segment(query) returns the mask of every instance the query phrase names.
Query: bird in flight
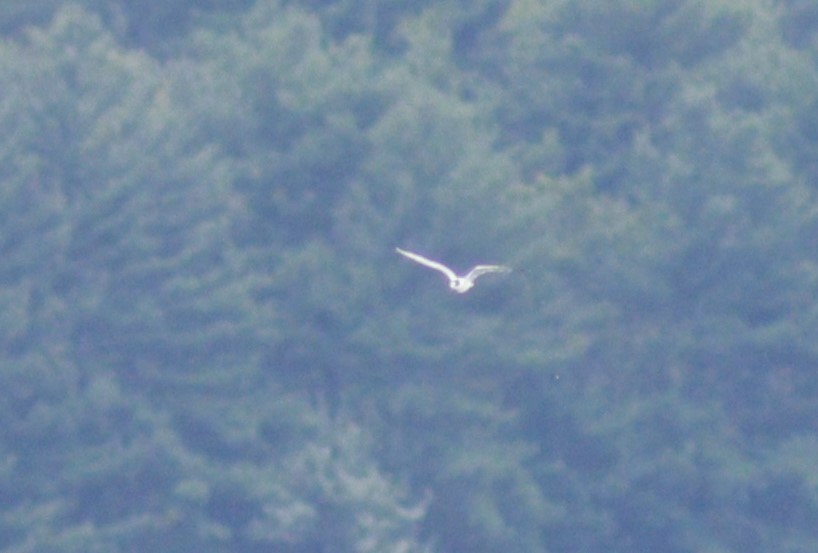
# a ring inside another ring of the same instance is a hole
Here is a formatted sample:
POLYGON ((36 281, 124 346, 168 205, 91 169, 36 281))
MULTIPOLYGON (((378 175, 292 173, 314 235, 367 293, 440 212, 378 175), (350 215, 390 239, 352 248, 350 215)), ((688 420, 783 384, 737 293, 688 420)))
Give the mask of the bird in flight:
POLYGON ((426 258, 418 254, 396 248, 397 252, 411 260, 439 271, 446 275, 449 280, 449 287, 453 290, 459 293, 465 293, 474 286, 474 281, 480 276, 489 273, 507 273, 511 271, 510 267, 495 265, 478 265, 473 268, 464 276, 459 276, 452 270, 441 263, 426 258))

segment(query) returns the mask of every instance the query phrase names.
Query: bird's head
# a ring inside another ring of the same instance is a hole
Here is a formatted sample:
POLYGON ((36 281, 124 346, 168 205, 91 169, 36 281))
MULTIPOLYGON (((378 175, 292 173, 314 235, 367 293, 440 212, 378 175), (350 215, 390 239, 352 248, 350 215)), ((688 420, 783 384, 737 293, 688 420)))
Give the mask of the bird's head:
POLYGON ((450 281, 449 285, 451 289, 459 293, 465 293, 475 285, 471 280, 459 277, 450 281))

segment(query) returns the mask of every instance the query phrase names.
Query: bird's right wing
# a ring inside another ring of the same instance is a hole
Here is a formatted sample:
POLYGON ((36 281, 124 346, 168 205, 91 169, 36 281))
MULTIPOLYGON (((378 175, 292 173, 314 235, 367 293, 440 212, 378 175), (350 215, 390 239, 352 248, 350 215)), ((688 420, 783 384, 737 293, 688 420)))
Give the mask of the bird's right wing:
POLYGON ((511 268, 506 266, 492 265, 478 265, 473 268, 464 278, 468 279, 473 281, 473 280, 482 275, 489 273, 507 273, 511 272, 511 268))
POLYGON ((444 265, 438 262, 430 260, 420 255, 397 248, 396 251, 402 255, 418 263, 442 272, 451 280, 455 280, 457 276, 453 271, 444 265))

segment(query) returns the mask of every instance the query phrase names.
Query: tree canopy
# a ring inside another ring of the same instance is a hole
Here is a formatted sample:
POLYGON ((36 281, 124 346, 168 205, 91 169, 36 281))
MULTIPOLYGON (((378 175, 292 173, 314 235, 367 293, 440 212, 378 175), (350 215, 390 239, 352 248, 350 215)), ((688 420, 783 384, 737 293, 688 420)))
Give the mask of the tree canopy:
POLYGON ((524 551, 602 553, 640 551, 813 553, 818 545, 818 379, 818 12, 808 1, 454 0, 413 2, 256 0, 6 2, 0 13, 0 553, 174 551, 421 553, 524 551), (441 276, 395 255, 395 246, 421 252, 463 271, 477 263, 502 263, 514 268, 509 276, 484 277, 468 295, 450 294, 441 276))

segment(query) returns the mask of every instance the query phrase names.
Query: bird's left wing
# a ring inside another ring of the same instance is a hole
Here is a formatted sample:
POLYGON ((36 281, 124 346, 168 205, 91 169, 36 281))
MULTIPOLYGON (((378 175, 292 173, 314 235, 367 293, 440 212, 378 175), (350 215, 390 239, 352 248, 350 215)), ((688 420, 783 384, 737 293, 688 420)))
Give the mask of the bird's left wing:
POLYGON ((450 280, 454 280, 458 277, 453 271, 441 263, 433 261, 414 253, 397 248, 396 251, 402 255, 416 262, 444 273, 450 280))

